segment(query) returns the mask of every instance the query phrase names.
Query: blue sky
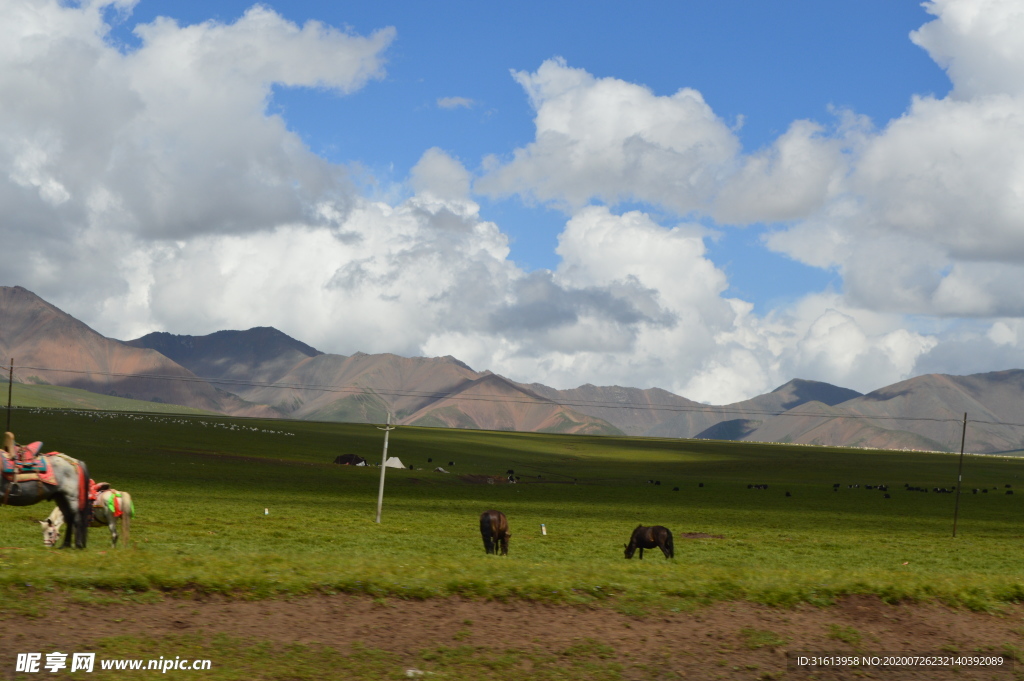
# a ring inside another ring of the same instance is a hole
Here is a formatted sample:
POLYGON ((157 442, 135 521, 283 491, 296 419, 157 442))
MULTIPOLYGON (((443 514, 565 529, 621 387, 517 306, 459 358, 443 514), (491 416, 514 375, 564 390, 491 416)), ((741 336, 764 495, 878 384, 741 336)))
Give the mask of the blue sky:
MULTIPOLYGON (((315 88, 276 87, 270 107, 318 154, 340 164, 360 162, 378 179, 401 183, 426 149, 440 146, 472 169, 488 154, 506 155, 533 139, 532 112, 521 87, 509 76, 510 70, 533 70, 545 60, 557 56, 600 77, 608 76, 646 85, 659 95, 670 95, 684 86, 698 89, 719 116, 734 125, 746 151, 768 146, 796 119, 831 121, 831 108, 850 108, 880 124, 903 114, 913 94, 945 95, 950 86, 947 76, 907 35, 928 20, 928 14, 916 3, 871 0, 855 3, 790 2, 768 3, 727 0, 719 2, 650 2, 638 7, 617 2, 500 4, 469 2, 436 4, 415 2, 371 3, 287 2, 267 5, 298 25, 312 19, 365 34, 390 25, 398 35, 385 54, 387 76, 350 97, 315 88), (474 101, 469 108, 441 109, 436 102, 443 97, 463 97, 474 101)), ((712 259, 729 269, 734 290, 762 306, 832 281, 832 276, 768 254, 756 246, 760 230, 755 227, 744 233, 726 233, 712 248, 712 259)), ((555 242, 564 221, 563 213, 512 198, 485 202, 484 217, 495 220, 513 238, 512 257, 528 269, 556 267, 555 242)), ((247 2, 144 2, 118 25, 114 38, 132 47, 139 42, 130 32, 134 25, 165 15, 185 24, 214 20, 230 23, 252 5, 247 2)))
POLYGON ((1015 37, 1024 20, 1019 0, 813 2, 481 3, 166 2, 141 0, 62 5, 48 0, 0 0, 10 21, 0 68, 1 199, 15 207, 7 228, 30 267, 13 268, 0 278, 33 289, 110 336, 125 338, 157 329, 186 334, 270 324, 327 351, 451 355, 514 378, 566 387, 586 382, 660 387, 719 404, 762 392, 797 376, 868 390, 921 372, 1007 369, 1024 363, 1024 301, 1018 296, 1024 235, 1020 166, 1023 56, 1015 37), (957 359, 969 347, 988 359, 957 359), (63 91, 43 84, 75 82, 63 91))

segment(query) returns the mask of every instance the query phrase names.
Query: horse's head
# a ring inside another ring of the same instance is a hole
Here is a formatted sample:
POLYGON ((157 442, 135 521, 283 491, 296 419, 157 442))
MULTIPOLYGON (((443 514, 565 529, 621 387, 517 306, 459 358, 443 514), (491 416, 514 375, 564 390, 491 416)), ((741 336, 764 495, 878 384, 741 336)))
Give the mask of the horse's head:
POLYGON ((56 544, 59 538, 60 528, 49 519, 42 521, 38 521, 42 527, 43 533, 43 541, 45 546, 52 547, 56 544))
POLYGON ((624 557, 628 559, 632 558, 635 551, 635 547, 631 548, 630 544, 624 544, 624 557))

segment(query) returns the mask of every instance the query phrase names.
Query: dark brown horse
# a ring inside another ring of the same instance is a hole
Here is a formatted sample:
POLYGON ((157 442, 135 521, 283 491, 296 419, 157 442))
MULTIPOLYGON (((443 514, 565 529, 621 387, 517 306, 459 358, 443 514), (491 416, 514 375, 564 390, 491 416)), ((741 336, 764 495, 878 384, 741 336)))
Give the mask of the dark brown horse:
POLYGON ((502 512, 495 510, 487 510, 480 516, 480 529, 485 549, 487 554, 495 554, 499 548, 501 555, 508 555, 508 542, 511 536, 506 516, 502 512))
POLYGON ((674 558, 674 545, 671 531, 662 526, 654 526, 646 527, 639 524, 632 534, 629 544, 625 545, 625 558, 631 559, 635 551, 639 548, 639 557, 642 561, 644 549, 660 548, 666 558, 674 558))

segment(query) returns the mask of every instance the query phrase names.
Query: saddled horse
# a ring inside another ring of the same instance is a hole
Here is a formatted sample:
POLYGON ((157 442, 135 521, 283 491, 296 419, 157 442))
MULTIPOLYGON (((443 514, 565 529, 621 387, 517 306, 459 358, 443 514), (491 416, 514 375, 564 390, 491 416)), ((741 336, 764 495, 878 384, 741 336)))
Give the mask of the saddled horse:
POLYGON ((654 526, 646 527, 639 524, 633 532, 629 543, 625 545, 625 558, 631 559, 635 551, 639 548, 639 560, 643 558, 644 549, 660 548, 666 558, 674 558, 674 552, 672 532, 663 526, 654 526))
MULTIPOLYGON (((93 504, 91 525, 95 527, 107 526, 111 534, 112 547, 116 547, 120 537, 123 537, 123 546, 127 546, 130 542, 131 519, 134 515, 133 499, 129 493, 111 489, 107 483, 98 483, 97 494, 93 504), (121 532, 118 532, 117 522, 120 518, 121 532)), ((42 527, 44 545, 51 547, 57 543, 64 520, 62 512, 55 507, 48 518, 40 523, 42 527)))
POLYGON ((36 442, 23 447, 16 446, 12 433, 5 433, 3 450, 0 454, 0 505, 26 506, 49 500, 55 501, 69 527, 62 548, 70 547, 73 539, 76 548, 86 548, 90 510, 88 498, 88 488, 89 474, 85 463, 58 452, 38 455, 43 443, 36 442))
POLYGON ((506 516, 502 512, 495 510, 487 510, 480 516, 480 529, 485 549, 487 554, 495 554, 500 547, 500 555, 508 555, 508 542, 511 536, 506 516))

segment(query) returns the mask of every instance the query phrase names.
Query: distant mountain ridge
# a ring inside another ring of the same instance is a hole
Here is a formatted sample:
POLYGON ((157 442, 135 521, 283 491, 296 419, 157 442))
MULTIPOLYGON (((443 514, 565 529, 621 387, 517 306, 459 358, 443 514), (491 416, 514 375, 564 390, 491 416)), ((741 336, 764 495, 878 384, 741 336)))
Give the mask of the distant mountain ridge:
POLYGON ((822 382, 795 379, 763 395, 724 406, 705 405, 661 389, 584 385, 563 391, 536 383, 520 384, 487 371, 477 371, 453 357, 410 358, 389 354, 344 356, 322 352, 269 326, 190 337, 158 332, 125 342, 107 338, 22 287, 0 287, 0 356, 16 357, 15 381, 82 388, 97 393, 181 405, 228 414, 332 421, 383 422, 390 411, 396 423, 405 425, 676 438, 699 438, 952 451, 959 448, 960 418, 969 413, 968 449, 979 453, 1024 450, 1024 428, 1013 424, 1024 424, 1024 371, 1017 369, 966 376, 932 375, 915 377, 866 394, 822 382))
POLYGON ((970 451, 981 452, 1015 451, 1024 449, 1024 427, 1004 424, 1024 424, 1024 371, 1015 369, 964 376, 931 374, 908 379, 831 407, 806 403, 788 412, 785 420, 769 420, 748 435, 748 440, 828 444, 836 442, 865 447, 929 449, 944 451, 958 451, 962 431, 961 420, 966 412, 969 418, 968 431, 970 451), (817 416, 826 411, 829 416, 817 416))
POLYGON ((739 437, 719 437, 733 431, 729 429, 713 431, 725 422, 748 421, 758 425, 773 414, 816 400, 832 405, 860 396, 862 393, 821 382, 795 379, 771 392, 748 400, 721 406, 712 406, 690 400, 659 388, 641 389, 617 386, 601 387, 588 384, 570 390, 557 390, 535 383, 527 387, 548 398, 571 406, 580 412, 602 418, 615 425, 629 435, 656 437, 706 437, 710 439, 743 439, 739 437))
POLYGON ((252 404, 234 394, 218 390, 162 354, 150 349, 136 348, 102 336, 81 322, 22 287, 0 287, 0 353, 16 360, 15 381, 26 383, 44 383, 82 389, 99 394, 194 407, 205 410, 245 416, 279 416, 278 412, 265 406, 252 404))
POLYGON ((737 440, 751 439, 754 432, 766 422, 781 413, 805 404, 816 402, 831 406, 836 405, 861 396, 861 393, 822 382, 800 379, 794 379, 768 393, 743 401, 723 406, 722 411, 732 416, 728 420, 719 422, 696 434, 696 438, 737 440))
POLYGON ((183 364, 215 385, 251 402, 266 404, 290 418, 332 421, 383 422, 390 411, 398 424, 502 430, 515 430, 593 434, 623 434, 613 425, 540 396, 489 372, 476 372, 455 357, 427 358, 406 358, 391 354, 371 355, 360 353, 349 356, 322 353, 274 329, 260 327, 246 331, 219 332, 201 337, 152 334, 127 342, 134 347, 169 348, 183 364))
POLYGON ((154 332, 140 338, 124 342, 129 346, 155 350, 199 376, 211 379, 224 379, 257 383, 272 383, 277 381, 300 361, 323 353, 271 327, 257 327, 246 331, 220 331, 204 336, 176 335, 165 332, 154 332))

